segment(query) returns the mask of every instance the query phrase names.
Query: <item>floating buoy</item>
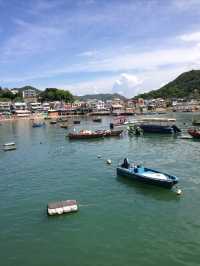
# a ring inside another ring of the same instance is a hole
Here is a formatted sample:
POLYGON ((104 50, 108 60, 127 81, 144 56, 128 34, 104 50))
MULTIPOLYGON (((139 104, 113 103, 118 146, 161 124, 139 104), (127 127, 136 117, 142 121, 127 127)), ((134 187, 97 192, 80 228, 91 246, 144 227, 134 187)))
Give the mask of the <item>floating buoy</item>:
POLYGON ((176 192, 177 195, 181 195, 182 194, 182 190, 181 189, 177 189, 176 192))
POLYGON ((47 207, 47 211, 48 215, 61 215, 65 213, 69 213, 78 211, 78 205, 76 200, 65 200, 67 201, 62 201, 54 203, 49 203, 47 207))
POLYGON ((110 165, 111 163, 112 165, 112 161, 109 159, 105 162, 110 165))
POLYGON ((101 158, 101 155, 97 155, 97 158, 101 158))

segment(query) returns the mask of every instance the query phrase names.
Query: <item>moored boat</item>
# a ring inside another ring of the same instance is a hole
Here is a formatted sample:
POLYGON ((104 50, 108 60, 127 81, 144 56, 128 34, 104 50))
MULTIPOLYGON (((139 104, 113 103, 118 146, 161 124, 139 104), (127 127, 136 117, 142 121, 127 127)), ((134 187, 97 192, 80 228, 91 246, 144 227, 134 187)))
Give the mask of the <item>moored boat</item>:
POLYGON ((102 122, 102 119, 100 118, 95 118, 94 117, 93 122, 97 122, 98 123, 102 122))
POLYGON ((87 130, 81 130, 80 132, 76 133, 69 133, 68 135, 69 139, 87 139, 100 138, 104 137, 104 133, 101 131, 102 132, 98 132, 87 130))
POLYGON ((175 125, 176 119, 172 118, 145 118, 138 121, 138 126, 142 129, 143 133, 155 133, 166 134, 179 133, 182 131, 175 125))
POLYGON ((59 127, 67 129, 68 128, 68 124, 67 123, 63 123, 59 125, 61 126, 59 127))
POLYGON ((3 150, 5 151, 16 150, 16 144, 13 142, 9 143, 5 143, 3 146, 3 150))
POLYGON ((60 123, 67 122, 68 122, 68 119, 65 117, 59 117, 57 120, 57 122, 62 122, 60 123))
POLYGON ((123 130, 124 129, 119 129, 121 130, 109 130, 109 132, 106 132, 105 136, 109 136, 107 137, 112 136, 120 136, 122 134, 123 130))
POLYGON ((144 167, 140 165, 136 165, 130 164, 128 163, 128 159, 125 158, 123 164, 122 164, 118 167, 117 168, 117 175, 127 177, 131 179, 145 183, 159 186, 171 189, 174 185, 178 183, 178 178, 175 176, 170 175, 162 172, 144 167))
POLYGON ((56 120, 52 120, 51 122, 50 120, 50 124, 57 124, 57 121, 56 120))
POLYGON ((189 128, 188 131, 189 134, 194 138, 200 139, 200 130, 195 128, 189 128))
POLYGON ((32 127, 35 128, 39 127, 43 127, 45 125, 44 121, 43 123, 41 122, 42 123, 33 122, 32 127))
POLYGON ((123 130, 119 129, 121 130, 104 130, 100 131, 103 132, 104 136, 104 137, 119 136, 122 134, 123 130))
POLYGON ((110 123, 110 129, 112 129, 116 127, 121 127, 119 128, 125 127, 125 124, 127 121, 126 117, 122 116, 120 116, 116 118, 113 120, 114 121, 110 123))
POLYGON ((73 123, 76 124, 80 124, 80 120, 74 120, 73 123))

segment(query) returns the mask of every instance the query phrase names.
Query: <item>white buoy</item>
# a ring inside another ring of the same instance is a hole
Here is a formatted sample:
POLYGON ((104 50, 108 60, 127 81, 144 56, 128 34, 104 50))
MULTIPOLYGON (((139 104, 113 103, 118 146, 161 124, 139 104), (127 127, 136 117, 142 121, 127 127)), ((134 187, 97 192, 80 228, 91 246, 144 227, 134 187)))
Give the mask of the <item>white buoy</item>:
POLYGON ((176 192, 177 195, 181 195, 182 194, 182 190, 181 189, 177 189, 176 192))
POLYGON ((106 164, 110 164, 108 165, 112 164, 112 162, 109 158, 106 162, 108 163, 106 164))

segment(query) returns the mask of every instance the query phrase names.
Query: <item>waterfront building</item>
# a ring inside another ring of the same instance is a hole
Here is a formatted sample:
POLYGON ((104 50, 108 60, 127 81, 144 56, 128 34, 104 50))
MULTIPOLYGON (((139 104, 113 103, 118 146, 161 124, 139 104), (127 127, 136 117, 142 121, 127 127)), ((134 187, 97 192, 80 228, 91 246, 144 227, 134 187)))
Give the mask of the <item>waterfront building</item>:
POLYGON ((52 110, 48 110, 48 116, 52 118, 54 118, 58 117, 59 113, 58 110, 56 110, 50 109, 52 110))
POLYGON ((43 111, 43 108, 40 102, 32 102, 34 103, 30 102, 32 103, 28 103, 28 108, 32 113, 41 112, 43 111))
POLYGON ((99 111, 107 109, 105 107, 105 102, 101 100, 93 99, 90 100, 88 100, 87 103, 88 108, 90 108, 94 111, 99 111))
POLYGON ((11 102, 0 102, 0 112, 3 113, 7 113, 11 111, 11 102))
POLYGON ((48 112, 49 109, 50 111, 50 103, 47 102, 42 104, 42 108, 43 112, 48 112))
POLYGON ((24 90, 22 94, 23 96, 24 101, 27 103, 32 103, 37 102, 37 94, 36 90, 32 89, 27 89, 25 90, 24 90))
POLYGON ((23 102, 15 102, 14 107, 15 110, 27 110, 27 103, 23 102))
POLYGON ((18 89, 12 89, 10 90, 12 94, 16 95, 19 91, 18 89))
POLYGON ((27 109, 27 103, 23 102, 16 102, 13 106, 13 110, 12 112, 19 117, 25 117, 30 116, 31 112, 27 109))

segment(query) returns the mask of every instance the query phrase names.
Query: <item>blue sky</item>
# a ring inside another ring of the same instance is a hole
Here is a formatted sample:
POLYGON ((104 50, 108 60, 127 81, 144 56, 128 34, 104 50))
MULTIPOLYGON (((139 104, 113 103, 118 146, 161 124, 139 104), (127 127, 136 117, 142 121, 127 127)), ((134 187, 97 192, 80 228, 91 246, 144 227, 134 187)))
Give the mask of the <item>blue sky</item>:
POLYGON ((133 96, 138 93, 156 89, 168 82, 184 71, 200 68, 200 0, 87 0, 0 0, 0 7, 1 11, 0 22, 0 86, 5 87, 18 87, 28 84, 43 89, 47 87, 53 87, 68 89, 78 96, 88 93, 101 93, 118 92, 128 96, 133 96))

